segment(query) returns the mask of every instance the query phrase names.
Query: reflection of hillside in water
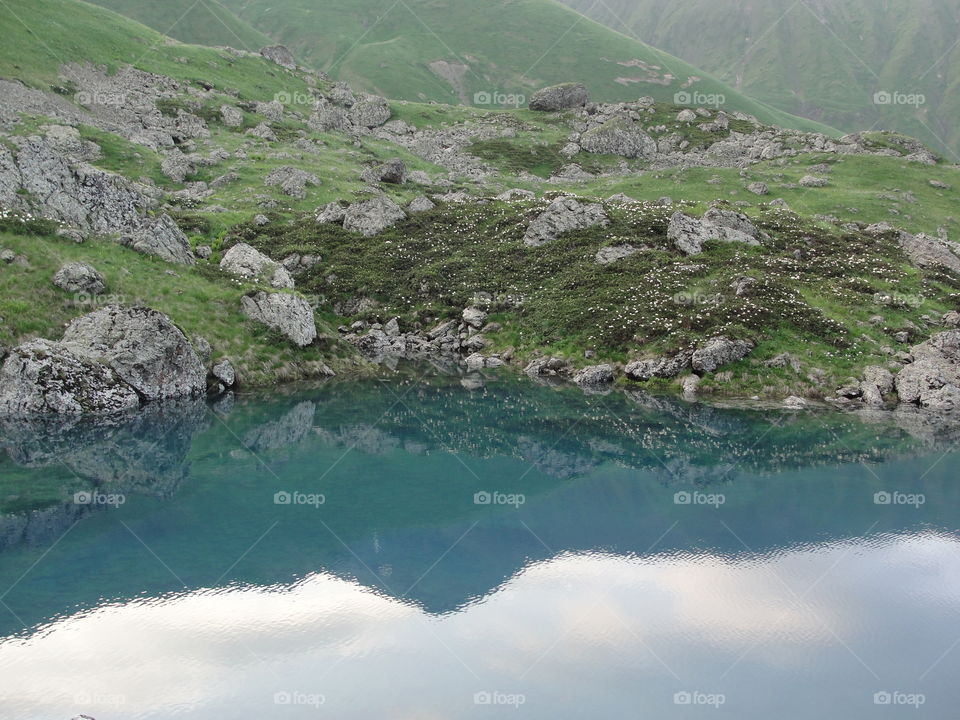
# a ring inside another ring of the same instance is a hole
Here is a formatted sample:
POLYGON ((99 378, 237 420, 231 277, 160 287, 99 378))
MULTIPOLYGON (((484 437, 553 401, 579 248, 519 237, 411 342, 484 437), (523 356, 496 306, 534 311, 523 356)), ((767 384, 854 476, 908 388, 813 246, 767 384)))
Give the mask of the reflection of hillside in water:
POLYGON ((91 607, 106 598, 126 598, 229 584, 277 585, 326 570, 420 604, 432 614, 455 610, 498 587, 524 566, 565 553, 610 552, 627 556, 711 553, 737 559, 748 547, 758 553, 873 534, 956 529, 960 489, 942 479, 957 468, 950 455, 927 477, 925 470, 954 440, 949 433, 908 432, 903 426, 912 416, 887 416, 876 423, 834 413, 814 415, 709 408, 635 393, 585 397, 574 389, 550 389, 506 378, 469 391, 455 379, 435 378, 418 384, 406 379, 294 389, 228 400, 211 409, 202 403, 155 406, 138 415, 110 423, 7 423, 3 425, 5 496, 0 522, 0 582, 12 582, 69 530, 42 568, 58 581, 55 594, 23 584, 6 601, 26 622, 41 622, 71 605, 91 607), (879 515, 871 494, 919 478, 929 499, 924 508, 887 508, 879 515), (675 490, 696 488, 727 495, 723 509, 682 507, 672 502, 675 490), (90 487, 128 495, 122 508, 95 508, 71 503, 72 493, 90 487), (281 490, 325 495, 323 508, 275 506, 272 495, 281 490), (474 504, 474 493, 494 490, 526 496, 521 508, 474 504))

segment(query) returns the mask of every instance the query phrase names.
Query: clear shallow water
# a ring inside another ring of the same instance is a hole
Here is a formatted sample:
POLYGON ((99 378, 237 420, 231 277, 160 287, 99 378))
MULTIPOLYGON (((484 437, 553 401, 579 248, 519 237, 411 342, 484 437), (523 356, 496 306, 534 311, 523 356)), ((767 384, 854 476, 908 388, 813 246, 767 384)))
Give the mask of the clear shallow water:
POLYGON ((960 452, 909 416, 896 425, 845 418, 718 410, 644 397, 588 396, 500 378, 472 390, 455 379, 398 379, 283 391, 209 409, 201 404, 165 406, 112 426, 5 423, 0 429, 6 454, 0 468, 0 718, 28 718, 237 718, 728 717, 954 718, 960 695, 955 679, 960 668, 960 452))

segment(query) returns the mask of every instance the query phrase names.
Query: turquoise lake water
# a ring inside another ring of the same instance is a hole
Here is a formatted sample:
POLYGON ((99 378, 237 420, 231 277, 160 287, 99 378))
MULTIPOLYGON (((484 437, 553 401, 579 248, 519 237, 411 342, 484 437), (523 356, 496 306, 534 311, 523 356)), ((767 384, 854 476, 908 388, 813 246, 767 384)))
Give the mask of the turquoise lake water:
POLYGON ((113 423, 0 422, 0 719, 67 720, 82 712, 98 720, 264 718, 781 718, 957 718, 960 687, 960 442, 918 416, 876 418, 712 408, 640 394, 589 395, 502 376, 480 380, 400 374, 387 380, 294 387, 222 401, 158 406, 113 423))

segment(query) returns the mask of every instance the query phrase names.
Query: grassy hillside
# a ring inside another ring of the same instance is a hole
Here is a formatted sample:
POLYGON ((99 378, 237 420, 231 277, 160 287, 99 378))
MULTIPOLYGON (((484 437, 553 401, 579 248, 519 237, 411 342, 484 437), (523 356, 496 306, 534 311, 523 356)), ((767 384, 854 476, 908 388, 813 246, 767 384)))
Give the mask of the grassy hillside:
POLYGON ((619 31, 673 53, 713 74, 750 96, 781 109, 849 131, 871 128, 897 130, 956 154, 960 149, 960 128, 955 121, 960 108, 960 48, 956 43, 960 19, 960 6, 951 0, 850 0, 840 3, 814 3, 779 0, 757 3, 740 0, 605 0, 560 0, 566 4, 619 31), (874 94, 882 91, 926 96, 924 104, 874 104, 874 94))
MULTIPOLYGON (((724 96, 728 108, 750 113, 771 124, 830 131, 824 127, 756 102, 691 65, 586 19, 551 0, 418 0, 386 5, 375 0, 355 0, 349 3, 308 0, 228 0, 222 3, 247 25, 290 47, 302 62, 362 89, 390 98, 499 107, 509 106, 509 100, 487 104, 483 95, 529 96, 540 87, 566 81, 585 81, 595 99, 605 101, 631 100, 646 94, 667 102, 680 90, 724 96)), ((163 31, 174 24, 185 2, 149 3, 144 0, 108 0, 102 3, 163 31)), ((224 29, 212 27, 213 34, 206 39, 199 27, 186 37, 195 43, 220 44, 224 29)))
POLYGON ((228 46, 254 51, 270 43, 269 38, 238 18, 228 9, 216 0, 89 0, 93 3, 115 11, 182 42, 213 46, 228 46))

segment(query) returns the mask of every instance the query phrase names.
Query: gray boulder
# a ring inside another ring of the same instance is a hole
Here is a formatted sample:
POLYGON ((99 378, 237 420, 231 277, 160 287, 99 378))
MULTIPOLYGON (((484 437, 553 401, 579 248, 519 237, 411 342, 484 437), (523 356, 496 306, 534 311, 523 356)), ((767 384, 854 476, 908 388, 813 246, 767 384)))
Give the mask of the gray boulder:
POLYGON ((800 185, 809 188, 817 188, 826 187, 830 182, 825 178, 810 175, 806 175, 800 181, 800 185))
POLYGON ((331 223, 338 224, 343 222, 346 214, 346 207, 340 204, 340 202, 334 201, 318 209, 316 216, 317 223, 331 223))
POLYGON ((463 322, 470 327, 478 330, 483 327, 486 322, 488 315, 486 311, 473 307, 469 307, 463 310, 462 315, 463 322))
POLYGON ((645 381, 655 378, 669 379, 677 376, 691 366, 692 351, 684 351, 674 355, 639 360, 629 363, 625 368, 625 375, 632 380, 639 381, 645 381))
POLYGON ((75 293, 85 293, 91 295, 98 295, 104 292, 106 288, 104 277, 92 266, 86 263, 78 262, 64 264, 53 276, 53 284, 58 287, 68 292, 75 293))
POLYGON ((211 370, 211 374, 215 379, 221 383, 227 388, 233 387, 236 382, 236 373, 229 359, 225 358, 215 363, 211 370))
POLYGON ((582 369, 573 375, 573 382, 580 386, 595 386, 613 383, 615 378, 613 368, 608 364, 600 364, 602 365, 589 366, 582 369))
POLYGON ((436 206, 434 202, 425 196, 419 196, 411 201, 407 207, 407 212, 411 213, 424 212, 435 208, 436 206))
POLYGON ((0 415, 60 414, 107 414, 137 408, 141 402, 139 396, 112 368, 73 352, 62 344, 43 340, 33 340, 11 350, 0 368, 0 415))
POLYGON ((408 175, 407 167, 401 159, 395 158, 388 161, 380 165, 369 169, 363 173, 362 178, 365 182, 384 182, 394 184, 402 184, 406 182, 408 175))
POLYGON ((349 111, 349 118, 353 125, 362 128, 372 128, 381 126, 389 120, 392 114, 388 103, 383 97, 369 95, 353 104, 349 111))
POLYGON ((111 305, 75 319, 68 325, 61 343, 75 354, 109 366, 145 400, 154 400, 199 395, 205 388, 205 369, 202 361, 182 331, 164 314, 146 307, 125 308, 111 305))
POLYGON ((760 196, 769 195, 769 188, 766 182, 753 182, 748 185, 747 188, 750 192, 760 196))
POLYGON ((296 69, 296 61, 291 51, 286 47, 282 45, 262 47, 259 54, 269 60, 285 68, 292 70, 296 69))
POLYGON ((313 311, 309 303, 299 295, 279 292, 271 293, 261 291, 241 298, 241 311, 244 315, 281 333, 295 344, 303 348, 313 342, 317 336, 316 326, 313 311))
POLYGON ((960 257, 957 253, 957 246, 949 241, 927 235, 922 233, 914 235, 904 232, 899 232, 899 239, 901 247, 910 260, 917 266, 926 268, 941 266, 960 274, 960 257))
POLYGON ((580 144, 581 148, 589 153, 612 154, 630 158, 652 159, 657 154, 657 144, 641 127, 628 118, 617 116, 608 120, 601 125, 591 129, 581 135, 580 144))
POLYGON ((570 374, 571 370, 569 361, 558 357, 542 357, 533 360, 524 368, 524 372, 528 375, 533 376, 543 376, 566 375, 570 374))
POLYGON ((238 127, 242 126, 244 118, 242 113, 237 109, 229 105, 222 105, 219 110, 221 116, 221 120, 224 125, 228 127, 238 127))
POLYGON ((293 289, 294 281, 285 268, 251 246, 245 243, 238 243, 230 248, 224 255, 219 266, 221 270, 241 278, 249 280, 260 280, 268 283, 273 287, 279 289, 293 289))
POLYGON ((406 218, 406 215, 398 205, 386 196, 379 196, 369 200, 353 204, 345 211, 343 225, 346 230, 358 232, 365 236, 370 237, 406 218))
POLYGON ((606 265, 635 254, 640 250, 629 244, 618 244, 620 245, 607 246, 599 249, 594 260, 599 264, 606 265))
POLYGON ((279 186, 282 193, 299 200, 306 199, 306 185, 314 186, 319 185, 321 181, 316 175, 291 166, 283 166, 270 172, 264 181, 267 186, 279 186))
POLYGON ((534 93, 528 105, 530 110, 541 111, 558 111, 582 107, 586 105, 589 100, 589 93, 585 85, 581 83, 565 83, 544 88, 534 93))
POLYGON ((120 236, 119 243, 139 252, 156 256, 168 262, 184 265, 194 265, 196 261, 187 238, 174 221, 169 215, 163 214, 151 223, 131 234, 120 236))
POLYGON ((739 213, 713 208, 706 213, 702 219, 698 220, 679 211, 673 214, 669 223, 667 237, 680 251, 687 255, 696 255, 701 253, 703 243, 713 240, 729 242, 739 242, 752 245, 758 245, 759 232, 746 216, 739 213))
POLYGON ((960 409, 960 330, 952 330, 939 333, 910 350, 915 361, 905 366, 896 377, 895 383, 900 403, 914 404, 927 409, 945 411, 960 409))
POLYGON ((583 203, 572 197, 562 197, 553 201, 547 209, 530 224, 524 236, 524 243, 529 246, 539 246, 556 239, 561 233, 573 230, 578 230, 600 225, 606 227, 610 222, 600 203, 583 203))
POLYGON ((724 365, 741 360, 753 350, 753 343, 741 340, 733 340, 721 336, 710 340, 694 352, 691 359, 691 364, 694 371, 699 374, 709 373, 724 365))

